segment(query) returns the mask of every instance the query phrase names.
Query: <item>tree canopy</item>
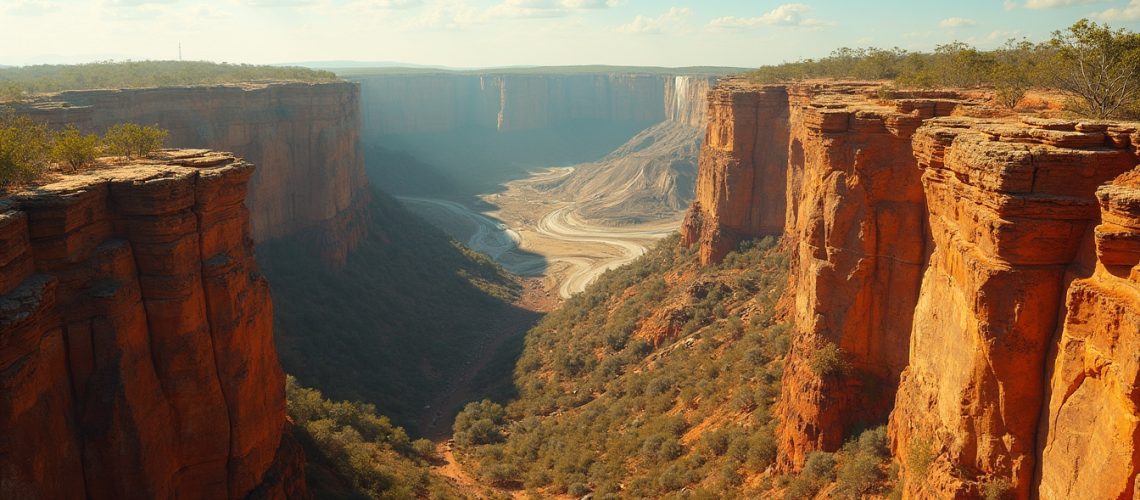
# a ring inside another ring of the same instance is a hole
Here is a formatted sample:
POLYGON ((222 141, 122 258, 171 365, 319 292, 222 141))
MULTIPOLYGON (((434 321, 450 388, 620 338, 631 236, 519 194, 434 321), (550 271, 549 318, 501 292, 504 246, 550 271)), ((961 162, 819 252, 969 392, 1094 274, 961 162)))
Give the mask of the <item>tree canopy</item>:
POLYGON ((52 92, 68 90, 111 88, 127 88, 235 83, 258 81, 283 81, 324 82, 337 80, 335 73, 298 67, 218 63, 199 61, 105 61, 76 65, 39 65, 5 68, 0 68, 0 102, 14 100, 30 93, 52 92))

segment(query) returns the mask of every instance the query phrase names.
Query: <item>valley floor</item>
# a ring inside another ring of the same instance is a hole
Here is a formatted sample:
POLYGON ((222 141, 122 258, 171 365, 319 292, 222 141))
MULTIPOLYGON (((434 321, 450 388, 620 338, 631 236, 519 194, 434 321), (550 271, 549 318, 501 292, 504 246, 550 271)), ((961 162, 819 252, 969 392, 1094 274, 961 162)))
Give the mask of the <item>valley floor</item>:
POLYGON ((544 184, 555 181, 572 173, 572 166, 540 171, 527 178, 507 183, 505 191, 482 196, 486 209, 481 211, 453 201, 415 197, 400 198, 408 207, 474 249, 491 257, 509 271, 524 276, 543 276, 546 291, 565 299, 582 290, 604 272, 628 263, 640 256, 657 240, 675 231, 679 225, 681 214, 651 223, 619 226, 597 224, 582 217, 576 210, 577 203, 555 199, 540 188, 544 184))

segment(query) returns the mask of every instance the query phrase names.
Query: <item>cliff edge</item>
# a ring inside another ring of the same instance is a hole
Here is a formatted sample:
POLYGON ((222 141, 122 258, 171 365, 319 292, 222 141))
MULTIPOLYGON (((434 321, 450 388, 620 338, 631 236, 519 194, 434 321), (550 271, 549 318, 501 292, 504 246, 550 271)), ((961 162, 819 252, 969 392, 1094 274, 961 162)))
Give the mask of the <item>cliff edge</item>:
POLYGON ((710 94, 710 121, 699 168, 697 195, 682 228, 683 244, 699 245, 702 263, 716 263, 743 238, 782 233, 795 248, 791 285, 795 326, 778 405, 780 469, 798 471, 811 450, 835 451, 857 430, 886 423, 907 497, 973 498, 992 490, 1008 490, 1017 497, 1059 498, 1090 494, 1099 498, 1131 498, 1137 493, 1138 404, 1136 347, 1140 341, 1140 288, 1136 285, 1140 254, 1137 152, 1140 136, 1134 123, 1050 120, 987 109, 977 93, 927 91, 884 95, 877 84, 828 82, 761 86, 733 80, 710 94))
POLYGON ((73 125, 85 132, 102 132, 112 125, 127 122, 157 125, 169 131, 168 143, 175 146, 230 151, 261 166, 251 177, 248 202, 253 240, 259 243, 306 231, 311 233, 313 244, 331 264, 341 264, 363 236, 371 192, 365 176, 360 140, 360 87, 352 82, 323 83, 276 83, 147 88, 139 89, 70 91, 43 96, 18 111, 55 127, 73 125))
POLYGON ((254 166, 228 154, 197 150, 167 150, 151 158, 68 176, 0 200, 0 394, 0 497, 9 498, 243 498, 307 498, 300 447, 292 440, 285 411, 284 380, 273 343, 272 306, 268 287, 254 263, 245 198, 254 166))

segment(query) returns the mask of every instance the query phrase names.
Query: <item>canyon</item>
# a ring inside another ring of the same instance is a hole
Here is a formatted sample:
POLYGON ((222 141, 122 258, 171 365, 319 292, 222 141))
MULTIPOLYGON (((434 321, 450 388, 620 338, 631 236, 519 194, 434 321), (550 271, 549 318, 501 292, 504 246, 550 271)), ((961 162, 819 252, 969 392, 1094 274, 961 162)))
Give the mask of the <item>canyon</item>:
POLYGON ((626 71, 574 73, 564 69, 482 74, 456 73, 400 74, 349 76, 362 85, 364 135, 373 146, 402 151, 409 159, 387 156, 369 171, 375 181, 392 189, 418 213, 516 273, 547 278, 549 290, 564 298, 581 290, 599 274, 642 255, 649 244, 672 231, 692 197, 697 158, 707 104, 705 97, 717 78, 705 73, 656 74, 634 67, 626 71), (433 191, 394 179, 409 170, 434 171, 433 191))
POLYGON ((63 176, 37 188, 6 197, 0 209, 0 326, 4 331, 0 348, 0 428, 0 496, 7 498, 121 498, 134 496, 216 498, 307 498, 301 448, 293 439, 285 412, 284 379, 273 340, 273 307, 266 280, 257 273, 245 199, 254 166, 231 155, 200 150, 168 150, 150 159, 100 167, 81 174, 63 176))
POLYGON ((695 199, 681 229, 682 245, 698 247, 703 264, 717 263, 744 238, 783 234, 794 254, 789 293, 794 329, 777 408, 780 471, 798 471, 812 450, 835 451, 859 429, 886 423, 906 497, 976 498, 995 488, 1018 496, 1132 498, 1137 490, 1137 357, 1140 257, 1138 252, 1137 125, 1130 123, 1049 119, 1015 115, 989 106, 978 92, 880 92, 880 84, 825 82, 762 86, 734 79, 723 83, 710 94, 709 123, 702 152, 695 199), (818 357, 831 346, 843 355, 837 366, 825 366, 818 357))

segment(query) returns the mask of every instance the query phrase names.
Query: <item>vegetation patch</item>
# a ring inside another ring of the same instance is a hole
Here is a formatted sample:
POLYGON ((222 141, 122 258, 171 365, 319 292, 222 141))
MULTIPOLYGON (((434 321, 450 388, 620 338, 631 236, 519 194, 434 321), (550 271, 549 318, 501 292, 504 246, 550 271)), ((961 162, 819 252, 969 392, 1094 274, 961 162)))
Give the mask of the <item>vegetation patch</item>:
POLYGON ((997 103, 1012 109, 1017 106, 1031 87, 1058 89, 1070 97, 1067 108, 1074 113, 1095 118, 1140 117, 1140 35, 1126 29, 1112 29, 1106 24, 1081 20, 1064 30, 1055 31, 1049 40, 1039 43, 1013 39, 996 49, 985 52, 961 41, 940 45, 931 52, 913 52, 898 48, 843 48, 835 50, 827 57, 761 67, 748 74, 751 79, 761 82, 773 82, 820 78, 875 80, 891 80, 902 87, 917 88, 947 87, 962 88, 984 87, 993 89, 997 103))
POLYGON ((156 126, 143 126, 131 123, 113 125, 102 138, 94 134, 83 134, 73 127, 68 127, 60 131, 53 131, 45 124, 16 113, 10 109, 0 108, 0 188, 16 184, 23 184, 38 180, 51 170, 54 163, 58 170, 76 172, 93 164, 94 160, 101 155, 125 156, 129 159, 142 157, 162 147, 169 132, 156 126))
POLYGON ((306 478, 309 486, 317 498, 376 498, 389 499, 440 498, 461 498, 460 493, 447 481, 430 473, 430 462, 436 460, 434 443, 423 439, 411 440, 403 429, 392 424, 387 417, 378 415, 373 405, 349 402, 337 402, 327 399, 317 390, 300 386, 290 375, 287 379, 286 394, 289 415, 294 421, 296 434, 306 452, 306 478))
POLYGON ((267 81, 293 81, 314 83, 336 81, 335 73, 298 67, 218 63, 199 61, 104 61, 94 63, 71 65, 36 65, 6 68, 0 68, 0 102, 20 100, 34 93, 56 92, 66 90, 109 89, 218 84, 267 81))
POLYGON ((677 236, 667 238, 634 263, 606 273, 598 281, 554 311, 529 333, 514 375, 520 396, 505 407, 497 436, 483 429, 495 421, 498 410, 487 403, 469 405, 456 420, 456 440, 462 459, 486 481, 525 488, 537 494, 593 495, 597 498, 693 496, 699 498, 762 494, 748 479, 763 473, 777 458, 771 408, 778 393, 789 332, 776 305, 787 279, 788 258, 772 238, 748 242, 717 266, 700 268, 694 250, 679 248, 677 236))

